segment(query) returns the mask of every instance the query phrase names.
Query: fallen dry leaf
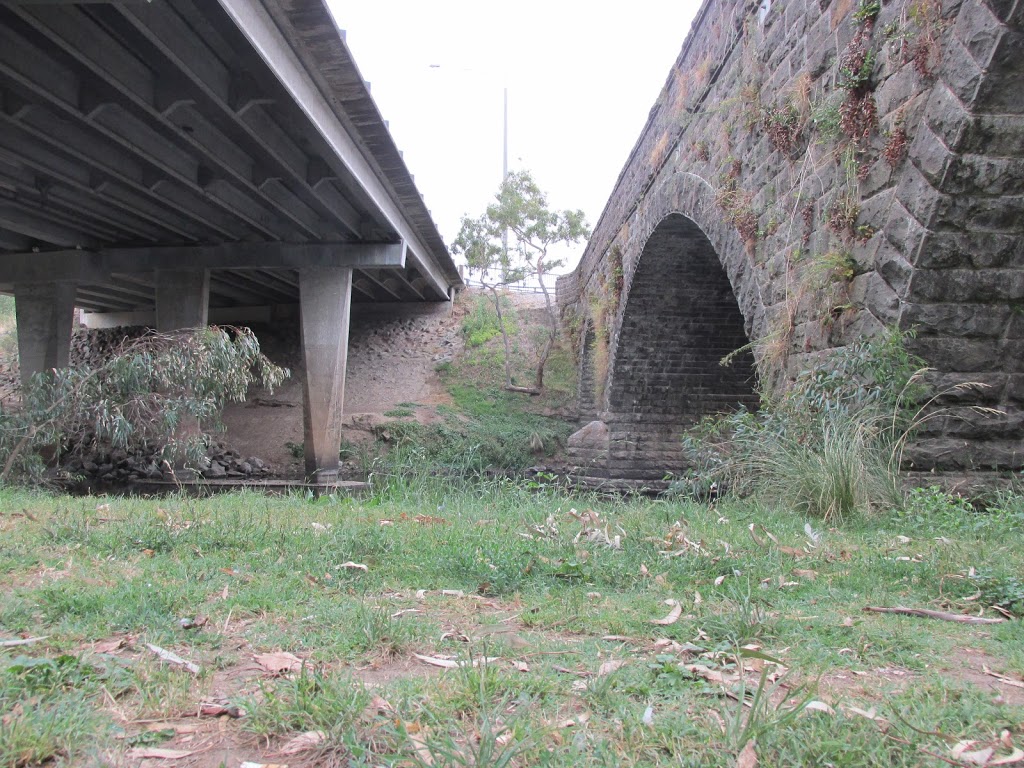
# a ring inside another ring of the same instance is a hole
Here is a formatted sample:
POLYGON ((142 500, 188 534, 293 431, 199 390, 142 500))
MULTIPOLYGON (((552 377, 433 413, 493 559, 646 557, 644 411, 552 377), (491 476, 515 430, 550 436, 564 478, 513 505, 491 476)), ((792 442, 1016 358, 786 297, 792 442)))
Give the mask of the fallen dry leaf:
POLYGON ((323 742, 326 738, 326 734, 321 731, 308 731, 293 738, 284 744, 277 754, 284 755, 292 755, 315 748, 323 742))
POLYGON ((1013 748, 1012 754, 1007 756, 991 760, 987 765, 990 766, 998 766, 1011 765, 1024 762, 1024 750, 1013 748))
POLYGON ((144 759, 169 759, 167 760, 182 759, 191 756, 194 751, 150 747, 130 748, 125 755, 131 760, 144 759))
POLYGON ((737 757, 736 768, 757 768, 758 764, 758 759, 756 751, 756 741, 753 739, 749 739, 737 757))
POLYGON ((965 764, 970 765, 987 766, 994 753, 994 748, 988 747, 978 750, 970 750, 978 742, 965 740, 959 742, 951 748, 950 753, 953 758, 965 764))
POLYGON ((405 723, 405 729, 406 733, 413 747, 419 761, 424 765, 430 766, 434 764, 433 755, 426 743, 424 737, 426 733, 426 729, 420 727, 418 723, 405 723))
POLYGON ((254 655, 254 659, 263 669, 272 674, 277 675, 300 671, 304 661, 290 652, 279 651, 270 653, 254 655))
POLYGON ((367 709, 374 712, 389 713, 395 712, 394 707, 384 698, 378 695, 373 695, 367 709))
POLYGON ((216 717, 227 716, 234 719, 242 718, 246 716, 246 711, 242 708, 238 706, 212 703, 203 703, 199 705, 198 714, 201 717, 216 717))
POLYGON ((336 566, 339 569, 360 570, 364 572, 368 572, 368 566, 364 564, 349 561, 336 566))
POLYGON ((529 672, 530 668, 529 664, 521 660, 512 660, 512 664, 515 669, 520 672, 529 672))
POLYGON ((714 585, 716 586, 720 586, 724 581, 726 577, 725 575, 721 575, 717 577, 716 577, 714 581, 714 585))
POLYGON ((463 590, 457 590, 448 589, 440 591, 443 596, 455 597, 460 598, 465 597, 465 594, 463 590))
POLYGON ((724 677, 721 672, 709 668, 703 665, 695 664, 684 664, 681 668, 704 679, 709 682, 720 684, 724 683, 724 677))
POLYGON ((420 609, 411 608, 409 609, 403 609, 391 614, 390 618, 398 618, 404 615, 414 613, 423 613, 420 609))
MULTIPOLYGON (((413 652, 413 656, 427 664, 448 669, 459 668, 469 666, 470 662, 459 662, 454 660, 428 656, 413 652)), ((471 666, 476 667, 482 664, 488 664, 500 660, 500 657, 483 657, 472 660, 471 666)))
POLYGON ((147 648, 156 655, 163 661, 174 666, 179 666, 185 669, 194 675, 199 675, 201 671, 200 667, 192 662, 188 661, 173 653, 153 644, 147 643, 147 648))
POLYGON ((664 602, 672 606, 671 611, 664 618, 651 620, 651 623, 659 625, 670 625, 676 623, 682 614, 682 607, 680 603, 673 599, 671 599, 664 602))
POLYGON ((440 524, 449 524, 445 518, 419 514, 413 518, 416 523, 427 525, 440 524))
POLYGON ((831 715, 835 714, 834 709, 829 705, 823 702, 816 700, 812 700, 805 705, 805 710, 818 711, 824 712, 831 715))
POLYGON ((843 707, 844 710, 851 713, 873 721, 883 723, 887 722, 883 717, 878 716, 874 707, 867 710, 864 710, 857 707, 848 705, 843 707))
POLYGON ((812 581, 816 580, 818 575, 817 571, 809 569, 793 569, 792 572, 795 576, 812 581))
POLYGON ((202 628, 204 626, 208 623, 208 617, 204 615, 198 615, 194 618, 183 618, 179 620, 180 627, 184 630, 190 630, 202 628))
POLYGON ((108 654, 125 647, 128 643, 129 637, 118 637, 96 643, 92 648, 93 652, 100 654, 108 654))
POLYGON ((414 656, 426 664, 448 669, 460 668, 459 662, 451 659, 444 659, 436 657, 426 656, 414 652, 414 656))
POLYGON ((617 670, 626 664, 626 660, 610 660, 601 664, 597 673, 597 676, 605 676, 617 670))

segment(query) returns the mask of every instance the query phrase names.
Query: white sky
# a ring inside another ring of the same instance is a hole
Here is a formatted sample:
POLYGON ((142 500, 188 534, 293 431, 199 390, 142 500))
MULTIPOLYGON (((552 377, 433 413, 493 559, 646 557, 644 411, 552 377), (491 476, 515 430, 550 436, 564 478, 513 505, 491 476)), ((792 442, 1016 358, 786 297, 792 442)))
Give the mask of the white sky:
MULTIPOLYGON (((509 169, 530 169, 554 208, 582 208, 593 227, 681 48, 700 0, 637 0, 607 4, 574 0, 521 0, 515 4, 483 0, 328 0, 338 25, 347 32, 347 42, 396 141, 446 243, 451 243, 458 231, 461 215, 481 215, 501 182, 502 158, 503 87, 509 88, 509 169)), ((582 253, 582 243, 568 255, 570 268, 582 253)))

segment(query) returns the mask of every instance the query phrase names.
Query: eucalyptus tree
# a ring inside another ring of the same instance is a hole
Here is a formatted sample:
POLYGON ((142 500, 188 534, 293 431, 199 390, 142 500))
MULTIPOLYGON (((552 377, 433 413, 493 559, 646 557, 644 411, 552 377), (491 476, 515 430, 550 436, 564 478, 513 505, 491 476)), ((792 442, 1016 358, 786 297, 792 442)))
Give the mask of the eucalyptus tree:
POLYGON ((543 388, 544 370, 558 334, 558 317, 546 277, 564 263, 564 259, 552 257, 551 251, 555 246, 575 244, 589 237, 589 228, 582 210, 550 210, 546 196, 527 170, 508 173, 493 201, 479 218, 463 217, 459 234, 452 245, 452 251, 465 256, 469 273, 476 276, 491 295, 504 345, 505 385, 507 390, 538 394, 543 388), (510 343, 500 301, 502 288, 531 278, 536 280, 544 295, 547 330, 537 355, 534 387, 515 386, 512 379, 510 343))

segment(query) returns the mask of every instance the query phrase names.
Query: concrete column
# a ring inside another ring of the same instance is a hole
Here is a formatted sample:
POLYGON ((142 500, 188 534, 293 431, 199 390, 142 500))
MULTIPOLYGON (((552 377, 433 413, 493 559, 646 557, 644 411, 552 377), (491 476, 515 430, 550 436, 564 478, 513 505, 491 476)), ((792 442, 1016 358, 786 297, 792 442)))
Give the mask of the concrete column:
POLYGON ((158 331, 164 333, 185 329, 208 326, 209 288, 209 270, 199 268, 190 270, 156 270, 155 275, 156 299, 156 326, 158 331))
POLYGON ((20 373, 23 385, 27 383, 34 373, 68 366, 74 313, 75 285, 67 281, 37 284, 18 284, 14 286, 20 373))
POLYGON ((306 474, 311 480, 331 482, 338 477, 351 302, 352 269, 337 267, 312 267, 299 270, 301 333, 305 368, 304 415, 304 449, 306 474))

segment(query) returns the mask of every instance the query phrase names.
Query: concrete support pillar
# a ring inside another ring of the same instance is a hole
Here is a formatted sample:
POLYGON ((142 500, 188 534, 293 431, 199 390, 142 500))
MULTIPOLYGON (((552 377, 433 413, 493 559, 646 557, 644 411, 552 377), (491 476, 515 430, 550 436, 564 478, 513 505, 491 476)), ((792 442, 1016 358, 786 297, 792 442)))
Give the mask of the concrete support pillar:
POLYGON ((156 270, 155 275, 156 301, 156 327, 159 332, 164 333, 208 325, 209 288, 209 269, 193 269, 191 270, 156 270))
POLYGON ((299 284, 302 346, 306 374, 304 397, 304 449, 306 474, 311 480, 329 482, 338 477, 351 302, 352 269, 336 267, 313 267, 299 269, 299 284))
POLYGON ((37 284, 18 284, 14 286, 20 373, 23 385, 27 383, 34 373, 68 366, 74 313, 75 285, 66 281, 37 284))

